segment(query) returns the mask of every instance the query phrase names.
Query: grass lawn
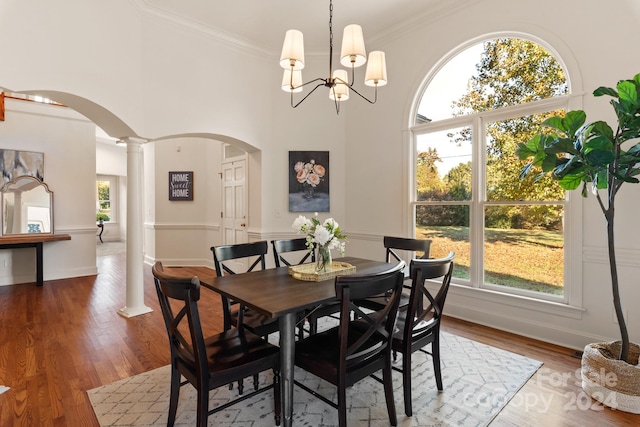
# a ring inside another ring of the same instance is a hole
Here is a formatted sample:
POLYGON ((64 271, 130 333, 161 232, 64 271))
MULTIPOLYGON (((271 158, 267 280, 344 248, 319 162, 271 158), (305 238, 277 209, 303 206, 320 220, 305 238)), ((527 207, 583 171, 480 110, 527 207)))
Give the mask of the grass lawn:
MULTIPOLYGON (((563 270, 564 266, 563 237, 561 232, 533 230, 486 229, 484 252, 485 260, 485 282, 500 285, 558 295, 563 294, 563 270)), ((444 257, 449 251, 455 251, 455 264, 454 277, 469 279, 470 254, 469 235, 469 227, 421 227, 416 230, 417 237, 432 240, 430 257, 444 257)))

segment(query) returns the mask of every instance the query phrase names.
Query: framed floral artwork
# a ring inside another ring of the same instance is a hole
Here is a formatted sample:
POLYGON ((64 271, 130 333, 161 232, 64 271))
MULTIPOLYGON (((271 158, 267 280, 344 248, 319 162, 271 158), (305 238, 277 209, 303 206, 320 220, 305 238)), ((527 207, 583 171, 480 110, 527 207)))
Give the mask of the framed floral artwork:
POLYGON ((330 186, 329 151, 289 151, 289 211, 294 212, 330 212, 330 186))

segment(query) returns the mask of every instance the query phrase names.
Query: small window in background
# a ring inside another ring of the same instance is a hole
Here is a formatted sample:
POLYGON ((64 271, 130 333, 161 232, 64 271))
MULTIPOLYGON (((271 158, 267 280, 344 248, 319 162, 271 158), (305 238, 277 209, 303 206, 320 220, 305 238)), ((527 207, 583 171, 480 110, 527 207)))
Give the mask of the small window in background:
POLYGON ((114 181, 110 179, 102 179, 98 178, 96 182, 96 222, 100 221, 107 222, 114 221, 114 184, 113 186, 114 181))

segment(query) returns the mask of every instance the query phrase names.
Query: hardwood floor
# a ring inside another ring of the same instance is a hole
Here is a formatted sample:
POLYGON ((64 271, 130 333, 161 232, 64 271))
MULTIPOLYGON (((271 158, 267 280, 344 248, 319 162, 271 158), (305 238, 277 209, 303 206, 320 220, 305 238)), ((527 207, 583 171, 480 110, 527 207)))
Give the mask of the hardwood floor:
MULTIPOLYGON (((98 426, 86 393, 90 389, 168 364, 169 352, 164 324, 160 312, 149 266, 145 267, 145 302, 154 312, 127 320, 116 313, 125 303, 125 260, 123 254, 98 257, 99 275, 46 282, 42 288, 31 284, 0 287, 0 385, 9 386, 10 390, 0 395, 0 426, 98 426)), ((493 422, 492 426, 633 426, 640 424, 640 416, 611 410, 593 402, 583 394, 576 376, 579 372, 580 360, 571 356, 571 350, 447 317, 444 327, 446 331, 542 361, 544 365, 512 400, 493 422)), ((222 329, 220 297, 204 291, 201 310, 206 333, 222 329)), ((211 269, 182 267, 173 270, 187 276, 214 276, 211 269)))

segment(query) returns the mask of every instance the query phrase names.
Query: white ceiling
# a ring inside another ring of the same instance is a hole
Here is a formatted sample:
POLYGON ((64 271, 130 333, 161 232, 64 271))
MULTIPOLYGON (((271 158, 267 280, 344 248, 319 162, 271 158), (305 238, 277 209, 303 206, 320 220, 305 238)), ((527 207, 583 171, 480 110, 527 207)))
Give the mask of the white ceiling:
MULTIPOLYGON (((298 29, 304 33, 305 51, 318 53, 328 50, 329 40, 329 0, 216 0, 138 0, 144 10, 193 25, 202 27, 267 52, 279 52, 287 29, 298 29)), ((434 19, 436 15, 461 6, 465 0, 335 0, 333 4, 333 17, 334 49, 340 49, 343 28, 349 24, 361 24, 368 50, 372 50, 368 44, 408 27, 434 19)))

